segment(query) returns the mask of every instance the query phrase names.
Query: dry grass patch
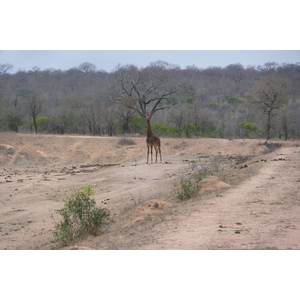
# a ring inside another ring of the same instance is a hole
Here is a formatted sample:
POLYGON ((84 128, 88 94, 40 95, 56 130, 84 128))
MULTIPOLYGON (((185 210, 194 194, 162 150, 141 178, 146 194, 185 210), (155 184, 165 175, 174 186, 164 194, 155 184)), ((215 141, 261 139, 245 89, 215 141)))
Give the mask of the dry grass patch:
POLYGON ((136 223, 144 219, 151 219, 161 212, 173 206, 173 204, 168 202, 156 199, 152 199, 154 200, 150 200, 143 203, 137 207, 134 213, 128 222, 125 226, 126 227, 131 226, 136 223))
POLYGON ((137 143, 133 140, 129 138, 123 137, 125 138, 121 138, 118 142, 117 144, 120 146, 131 146, 136 144, 137 143))

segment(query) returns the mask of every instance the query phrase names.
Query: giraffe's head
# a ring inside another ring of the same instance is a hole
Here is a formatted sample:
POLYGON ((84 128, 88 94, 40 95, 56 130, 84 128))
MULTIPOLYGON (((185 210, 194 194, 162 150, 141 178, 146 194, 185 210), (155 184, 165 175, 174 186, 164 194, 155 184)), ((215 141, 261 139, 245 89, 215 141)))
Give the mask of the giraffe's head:
POLYGON ((145 115, 147 121, 149 118, 149 113, 147 113, 145 115))

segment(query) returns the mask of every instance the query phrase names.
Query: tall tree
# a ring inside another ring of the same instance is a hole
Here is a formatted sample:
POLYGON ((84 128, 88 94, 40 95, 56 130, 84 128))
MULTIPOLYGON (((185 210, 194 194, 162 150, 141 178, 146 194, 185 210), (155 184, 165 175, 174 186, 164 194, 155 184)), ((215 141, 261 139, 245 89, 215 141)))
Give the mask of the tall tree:
POLYGON ((238 83, 242 80, 245 79, 245 71, 243 67, 240 63, 236 63, 238 64, 231 64, 226 67, 225 70, 228 76, 233 79, 236 83, 238 83))
POLYGON ((28 108, 28 110, 33 123, 35 132, 36 134, 38 133, 37 124, 37 119, 38 115, 41 111, 42 106, 41 102, 36 93, 35 93, 29 98, 28 99, 28 104, 27 102, 28 108))
POLYGON ((78 68, 78 69, 86 74, 91 73, 89 72, 94 72, 96 70, 96 66, 94 64, 87 62, 83 62, 85 63, 81 63, 78 68))
POLYGON ((151 118, 155 112, 172 107, 182 101, 188 100, 192 98, 192 93, 188 93, 184 90, 185 86, 180 80, 176 80, 171 74, 172 69, 176 69, 178 68, 160 61, 150 64, 148 67, 141 70, 134 66, 130 65, 118 68, 115 74, 117 80, 114 98, 119 101, 122 101, 125 106, 129 107, 138 113, 139 115, 144 116, 148 112, 151 118))
POLYGON ((41 100, 40 100, 35 92, 31 90, 26 88, 22 88, 17 91, 17 94, 15 102, 15 106, 17 106, 17 101, 18 97, 22 98, 24 101, 25 107, 29 115, 34 127, 35 133, 38 133, 37 128, 37 124, 36 120, 38 116, 38 115, 41 111, 42 105, 41 100))
POLYGON ((0 74, 3 75, 4 75, 10 72, 11 70, 12 72, 13 66, 14 65, 7 63, 3 64, 0 64, 0 74))
POLYGON ((263 78, 249 91, 248 97, 252 103, 256 105, 260 109, 261 109, 266 118, 266 139, 269 140, 270 138, 270 131, 273 126, 272 119, 276 116, 278 111, 287 103, 287 95, 288 79, 280 78, 272 76, 268 76, 263 78))

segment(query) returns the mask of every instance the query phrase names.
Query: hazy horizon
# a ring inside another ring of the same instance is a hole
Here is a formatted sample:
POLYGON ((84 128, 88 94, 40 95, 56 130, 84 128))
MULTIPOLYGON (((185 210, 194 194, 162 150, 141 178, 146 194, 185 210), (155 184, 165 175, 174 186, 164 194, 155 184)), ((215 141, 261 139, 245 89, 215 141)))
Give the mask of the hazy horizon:
POLYGON ((171 64, 178 65, 182 70, 189 66, 195 66, 199 68, 218 67, 226 67, 227 65, 240 63, 243 67, 254 66, 261 66, 266 63, 273 62, 280 64, 285 63, 300 63, 300 51, 294 50, 0 50, 0 64, 10 63, 14 67, 12 71, 14 73, 20 70, 30 71, 34 67, 38 67, 42 70, 51 68, 65 70, 78 67, 81 63, 87 62, 94 64, 97 70, 102 70, 110 72, 119 64, 124 65, 130 64, 135 65, 140 68, 148 66, 151 62, 164 61, 171 64))

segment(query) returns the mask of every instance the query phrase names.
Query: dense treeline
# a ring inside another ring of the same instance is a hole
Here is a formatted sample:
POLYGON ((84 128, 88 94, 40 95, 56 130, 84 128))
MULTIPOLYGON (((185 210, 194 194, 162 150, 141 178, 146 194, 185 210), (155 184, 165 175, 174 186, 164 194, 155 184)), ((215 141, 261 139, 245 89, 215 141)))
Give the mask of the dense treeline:
POLYGON ((146 112, 150 113, 153 130, 157 135, 177 137, 181 136, 190 137, 265 137, 269 138, 283 136, 288 137, 300 135, 300 64, 285 64, 269 63, 256 67, 250 66, 245 68, 240 64, 232 64, 225 67, 211 67, 202 69, 192 66, 182 69, 176 65, 160 61, 149 64, 146 68, 139 68, 133 65, 118 66, 111 72, 99 71, 92 63, 83 63, 76 68, 64 71, 55 69, 42 70, 36 67, 29 71, 20 70, 13 73, 13 67, 10 63, 0 64, 0 129, 4 130, 41 132, 62 134, 69 133, 98 135, 145 134, 145 123, 144 116, 146 112))

